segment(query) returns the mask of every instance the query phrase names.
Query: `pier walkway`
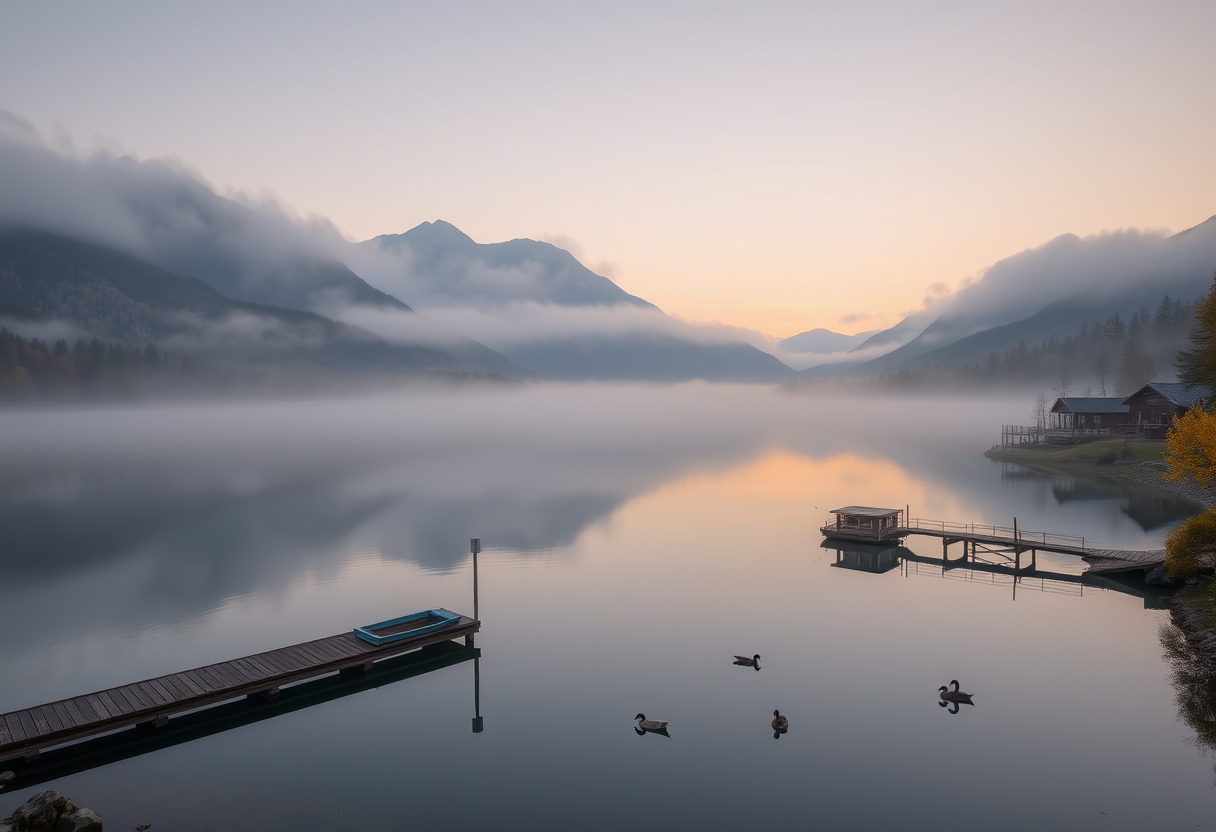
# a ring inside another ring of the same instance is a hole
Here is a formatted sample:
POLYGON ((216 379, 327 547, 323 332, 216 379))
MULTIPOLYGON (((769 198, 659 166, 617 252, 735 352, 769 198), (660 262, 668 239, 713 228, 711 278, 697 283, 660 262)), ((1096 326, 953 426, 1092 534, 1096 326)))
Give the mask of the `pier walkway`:
POLYGON ((896 542, 913 535, 935 537, 942 540, 944 554, 951 544, 962 542, 965 556, 980 549, 992 552, 1002 551, 1011 552, 1019 566, 1021 553, 1030 552, 1032 567, 1038 551, 1080 556, 1089 564, 1090 571, 1107 573, 1151 569, 1164 563, 1166 550, 1122 550, 1087 546, 1086 537, 1019 529, 1016 523, 1011 527, 908 518, 904 510, 851 506, 834 510, 835 520, 819 528, 825 538, 873 543, 896 542))
POLYGON ((372 672, 375 663, 432 645, 464 637, 470 647, 473 634, 480 630, 480 620, 463 617, 441 630, 379 646, 365 642, 349 632, 53 702, 0 715, 0 764, 11 759, 34 763, 43 750, 141 724, 157 729, 168 725, 170 717, 247 696, 260 696, 272 701, 279 698, 280 688, 340 671, 372 672))

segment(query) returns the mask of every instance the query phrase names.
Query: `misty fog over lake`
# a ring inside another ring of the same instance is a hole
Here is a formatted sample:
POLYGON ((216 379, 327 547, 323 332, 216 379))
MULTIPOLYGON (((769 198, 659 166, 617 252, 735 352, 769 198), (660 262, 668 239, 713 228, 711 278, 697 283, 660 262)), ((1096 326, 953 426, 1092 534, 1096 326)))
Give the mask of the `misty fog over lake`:
MULTIPOLYGON (((59 779, 55 787, 87 798, 111 828, 129 828, 151 813, 158 829, 226 829, 256 816, 264 829, 388 829, 427 824, 504 829, 767 827, 1025 829, 1046 820, 1073 829, 1182 828, 1210 822, 1213 767, 1178 714, 1157 628, 1169 618, 1148 588, 1026 580, 968 570, 941 571, 939 540, 910 537, 898 568, 869 572, 848 567, 855 556, 817 533, 830 508, 854 504, 910 508, 910 516, 1076 534, 1107 548, 1153 548, 1196 507, 1113 482, 1078 482, 991 462, 982 454, 1028 407, 1025 397, 793 395, 768 386, 680 385, 417 385, 399 392, 343 397, 0 410, 0 696, 9 710, 316 638, 420 608, 472 611, 469 538, 482 538, 478 692, 485 732, 473 734, 474 671, 471 661, 59 779), (937 688, 954 678, 975 695, 976 706, 954 715, 938 707, 937 688), (634 734, 632 716, 671 720, 670 738, 634 734), (775 707, 790 718, 790 731, 776 740, 768 723, 775 707), (732 654, 763 655, 761 671, 731 666, 732 654)), ((1038 553, 1039 569, 1079 576, 1079 558, 1038 553)), ((29 790, 0 795, 0 816, 24 802, 29 790)))

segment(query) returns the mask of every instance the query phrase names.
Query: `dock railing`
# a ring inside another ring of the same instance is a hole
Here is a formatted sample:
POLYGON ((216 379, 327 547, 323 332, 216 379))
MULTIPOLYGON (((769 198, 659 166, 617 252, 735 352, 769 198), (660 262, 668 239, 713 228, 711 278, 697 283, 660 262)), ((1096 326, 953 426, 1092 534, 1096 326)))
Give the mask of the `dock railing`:
POLYGON ((1020 545, 1039 543, 1046 545, 1061 546, 1085 549, 1085 537, 985 524, 951 522, 916 518, 905 521, 904 529, 988 537, 1014 541, 1020 545))

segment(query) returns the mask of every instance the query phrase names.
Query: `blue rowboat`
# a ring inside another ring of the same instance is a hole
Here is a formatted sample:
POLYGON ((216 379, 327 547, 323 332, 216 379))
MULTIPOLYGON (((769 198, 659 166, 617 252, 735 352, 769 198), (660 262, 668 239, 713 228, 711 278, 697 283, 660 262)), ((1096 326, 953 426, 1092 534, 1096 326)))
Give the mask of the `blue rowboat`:
POLYGON ((353 632, 358 638, 375 645, 387 644, 405 639, 410 639, 437 631, 458 622, 462 616, 444 609, 431 609, 361 627, 354 628, 353 632))

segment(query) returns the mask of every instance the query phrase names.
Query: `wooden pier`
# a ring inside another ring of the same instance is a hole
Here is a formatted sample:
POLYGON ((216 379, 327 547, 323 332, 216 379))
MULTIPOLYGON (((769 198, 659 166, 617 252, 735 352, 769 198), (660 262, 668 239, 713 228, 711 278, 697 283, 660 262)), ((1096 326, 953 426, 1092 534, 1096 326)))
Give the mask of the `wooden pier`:
POLYGON ((464 617, 439 631, 378 646, 363 641, 350 632, 70 698, 0 715, 0 763, 13 760, 35 763, 41 751, 134 726, 164 728, 174 716, 243 697, 256 696, 272 701, 280 697, 280 688, 341 671, 371 673, 376 663, 433 645, 464 638, 466 645, 472 647, 473 634, 480 630, 480 620, 464 617))
POLYGON ((974 555, 978 550, 993 553, 1011 553, 1017 569, 1021 567, 1021 553, 1030 553, 1030 568, 1034 568, 1038 551, 1078 556, 1088 562, 1091 571, 1109 573, 1137 570, 1148 570, 1165 563, 1165 550, 1119 550, 1088 546, 1086 537, 1019 529, 1015 520, 1012 527, 908 518, 906 510, 850 506, 832 511, 836 518, 819 529, 825 538, 873 543, 898 542, 909 536, 917 535, 940 538, 943 543, 943 558, 947 557, 949 545, 963 543, 963 556, 974 555))

